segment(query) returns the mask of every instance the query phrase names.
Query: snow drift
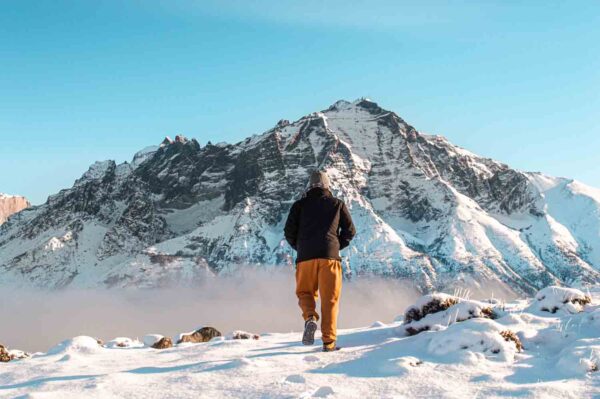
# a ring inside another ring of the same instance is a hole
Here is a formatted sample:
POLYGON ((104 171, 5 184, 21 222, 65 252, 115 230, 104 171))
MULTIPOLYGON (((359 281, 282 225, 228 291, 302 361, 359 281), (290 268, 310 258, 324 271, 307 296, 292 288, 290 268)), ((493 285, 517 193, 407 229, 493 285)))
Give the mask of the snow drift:
POLYGON ((461 297, 438 294, 420 299, 406 309, 422 309, 435 298, 456 299, 453 305, 430 312, 419 320, 447 311, 453 306, 465 304, 467 308, 486 303, 497 313, 497 318, 473 317, 409 336, 400 332, 405 323, 401 320, 389 324, 378 322, 369 327, 341 330, 338 338, 343 350, 332 353, 322 353, 319 346, 307 347, 300 345, 300 332, 263 334, 259 339, 234 339, 230 332, 203 343, 183 343, 167 349, 152 349, 157 335, 146 337, 143 343, 122 336, 102 345, 93 337, 80 336, 63 342, 44 353, 36 353, 32 357, 0 364, 0 396, 22 396, 55 398, 98 397, 221 397, 225 398, 254 397, 285 398, 293 397, 363 398, 422 397, 451 398, 478 397, 541 397, 590 398, 600 395, 600 339, 598 335, 600 324, 600 288, 596 287, 589 294, 568 290, 571 297, 589 296, 591 302, 582 305, 576 313, 537 311, 535 299, 510 302, 496 301, 474 301, 461 297), (504 331, 512 331, 512 337, 504 331))

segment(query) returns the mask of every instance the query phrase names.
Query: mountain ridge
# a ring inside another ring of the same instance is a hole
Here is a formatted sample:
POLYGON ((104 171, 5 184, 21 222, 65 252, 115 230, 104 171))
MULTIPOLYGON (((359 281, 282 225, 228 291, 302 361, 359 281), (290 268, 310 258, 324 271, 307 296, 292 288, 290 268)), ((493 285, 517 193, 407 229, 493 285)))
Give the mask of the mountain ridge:
POLYGON ((357 239, 344 254, 349 277, 370 274, 413 280, 421 290, 435 290, 468 281, 495 282, 523 293, 551 284, 586 284, 600 281, 600 195, 593 189, 574 181, 514 170, 504 164, 455 146, 441 136, 423 135, 396 114, 380 107, 377 103, 364 98, 351 102, 340 100, 324 110, 309 114, 293 122, 282 120, 266 132, 235 143, 205 144, 180 136, 136 153, 131 163, 97 162, 69 189, 59 191, 43 205, 24 212, 18 220, 12 220, 0 229, 0 282, 51 286, 154 286, 182 280, 190 283, 211 273, 231 273, 242 264, 293 265, 293 251, 283 242, 281 231, 289 208, 305 187, 309 172, 317 168, 326 169, 332 179, 332 191, 347 202, 358 227, 357 239))

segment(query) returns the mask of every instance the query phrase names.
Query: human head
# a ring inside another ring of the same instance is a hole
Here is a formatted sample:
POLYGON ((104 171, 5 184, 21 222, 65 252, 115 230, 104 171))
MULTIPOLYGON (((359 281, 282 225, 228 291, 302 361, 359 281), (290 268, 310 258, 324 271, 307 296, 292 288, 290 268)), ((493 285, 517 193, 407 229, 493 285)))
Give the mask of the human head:
POLYGON ((312 172, 310 177, 308 186, 308 190, 315 188, 329 189, 330 185, 330 181, 328 176, 326 172, 317 170, 312 172))

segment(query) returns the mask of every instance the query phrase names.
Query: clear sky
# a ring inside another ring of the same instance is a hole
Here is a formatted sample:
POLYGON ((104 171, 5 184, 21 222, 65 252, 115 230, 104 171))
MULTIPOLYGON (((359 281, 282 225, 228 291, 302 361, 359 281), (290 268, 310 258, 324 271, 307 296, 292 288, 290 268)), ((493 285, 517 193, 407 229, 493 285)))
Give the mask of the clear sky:
POLYGON ((0 0, 0 192, 26 195, 36 204, 62 188, 70 187, 92 162, 105 159, 128 160, 141 148, 159 143, 165 135, 185 134, 202 142, 235 141, 270 128, 280 119, 293 119, 324 108, 339 99, 353 100, 365 96, 394 111, 422 132, 444 135, 457 144, 479 154, 500 160, 516 168, 575 178, 600 188, 600 1, 354 1, 350 0, 254 1, 158 1, 0 0))

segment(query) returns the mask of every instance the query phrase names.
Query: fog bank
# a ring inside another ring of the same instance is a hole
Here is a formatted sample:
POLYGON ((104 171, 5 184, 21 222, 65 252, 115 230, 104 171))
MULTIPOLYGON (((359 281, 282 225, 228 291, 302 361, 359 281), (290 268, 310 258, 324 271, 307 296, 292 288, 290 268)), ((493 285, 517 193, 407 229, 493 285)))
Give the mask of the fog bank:
MULTIPOLYGON (((258 333, 302 331, 303 323, 294 292, 294 275, 289 271, 244 270, 234 276, 210 278, 193 288, 174 287, 167 289, 109 290, 70 290, 50 292, 3 290, 0 294, 0 343, 12 348, 30 351, 45 351, 62 340, 79 335, 87 335, 107 340, 120 336, 139 338, 148 333, 156 333, 171 336, 203 326, 214 326, 224 334, 239 329, 258 333)), ((367 326, 376 321, 390 322, 420 295, 407 282, 374 278, 362 278, 358 280, 344 283, 341 298, 339 328, 367 326)))

